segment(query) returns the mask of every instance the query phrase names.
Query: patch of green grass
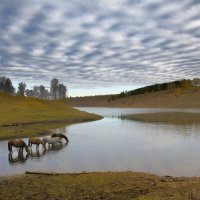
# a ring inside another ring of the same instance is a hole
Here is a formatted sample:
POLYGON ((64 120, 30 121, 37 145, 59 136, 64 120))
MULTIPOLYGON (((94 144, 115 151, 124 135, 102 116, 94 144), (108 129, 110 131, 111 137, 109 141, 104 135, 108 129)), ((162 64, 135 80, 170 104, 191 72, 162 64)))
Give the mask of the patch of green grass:
POLYGON ((44 100, 32 98, 23 97, 19 96, 11 96, 4 94, 0 93, 0 139, 4 139, 9 138, 30 136, 37 135, 39 130, 48 130, 52 128, 61 127, 58 123, 71 123, 87 121, 101 119, 101 116, 89 113, 83 112, 73 108, 67 106, 65 100, 44 100), (24 125, 31 124, 37 123, 36 125, 26 126, 24 125), (37 124, 38 122, 45 124, 37 124), (21 125, 18 127, 13 125, 21 125))

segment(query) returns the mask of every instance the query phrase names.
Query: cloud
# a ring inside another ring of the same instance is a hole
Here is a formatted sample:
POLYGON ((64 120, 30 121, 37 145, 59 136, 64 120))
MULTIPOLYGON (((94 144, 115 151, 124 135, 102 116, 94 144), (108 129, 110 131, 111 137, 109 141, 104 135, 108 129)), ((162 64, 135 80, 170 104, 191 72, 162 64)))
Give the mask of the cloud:
POLYGON ((177 79, 199 77, 200 73, 200 2, 187 0, 179 1, 155 0, 144 1, 136 0, 102 0, 96 1, 88 0, 82 1, 78 0, 60 1, 47 0, 35 1, 30 1, 16 0, 12 1, 8 0, 0 0, 0 76, 5 75, 20 81, 31 81, 36 83, 40 82, 46 84, 55 77, 66 84, 70 88, 85 88, 105 86, 126 85, 145 85, 177 79))

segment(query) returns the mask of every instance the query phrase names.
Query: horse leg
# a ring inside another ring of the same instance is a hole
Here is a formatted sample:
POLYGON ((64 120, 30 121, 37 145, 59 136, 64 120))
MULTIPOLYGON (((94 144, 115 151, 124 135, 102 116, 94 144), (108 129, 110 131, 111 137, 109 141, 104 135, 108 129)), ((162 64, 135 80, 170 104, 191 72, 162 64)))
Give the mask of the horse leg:
POLYGON ((10 145, 9 148, 10 153, 13 153, 12 149, 12 145, 10 145))

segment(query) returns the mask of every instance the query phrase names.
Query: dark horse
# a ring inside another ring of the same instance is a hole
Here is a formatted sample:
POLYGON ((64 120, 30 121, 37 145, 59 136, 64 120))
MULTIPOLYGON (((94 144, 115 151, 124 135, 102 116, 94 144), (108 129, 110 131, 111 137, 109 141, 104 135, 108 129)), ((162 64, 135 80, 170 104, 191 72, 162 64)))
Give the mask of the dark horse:
POLYGON ((13 140, 9 140, 8 143, 8 149, 10 153, 13 153, 12 149, 12 145, 13 146, 17 148, 19 148, 19 153, 22 152, 23 152, 23 148, 25 148, 27 153, 29 153, 29 151, 28 147, 25 142, 21 139, 16 140, 18 139, 11 139, 13 140))
POLYGON ((69 141, 66 135, 59 133, 60 134, 56 133, 54 133, 50 136, 53 137, 58 137, 62 139, 63 137, 65 139, 68 144, 69 141))

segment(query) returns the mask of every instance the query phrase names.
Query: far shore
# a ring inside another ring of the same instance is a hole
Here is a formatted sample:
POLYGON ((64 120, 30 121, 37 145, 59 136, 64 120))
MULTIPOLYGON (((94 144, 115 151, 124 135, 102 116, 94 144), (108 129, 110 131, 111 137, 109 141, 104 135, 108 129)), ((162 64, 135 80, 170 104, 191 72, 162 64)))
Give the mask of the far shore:
POLYGON ((123 97, 125 98, 120 98, 116 100, 108 100, 110 99, 110 95, 91 96, 85 97, 78 97, 68 98, 66 102, 68 106, 77 107, 111 107, 118 108, 116 107, 125 108, 200 108, 200 88, 194 88, 190 89, 184 89, 168 90, 164 91, 147 93, 133 96, 123 97))
POLYGON ((127 119, 138 121, 140 121, 152 123, 164 123, 178 125, 185 125, 200 124, 200 113, 178 112, 157 112, 155 113, 146 113, 127 115, 122 117, 122 118, 127 119))

